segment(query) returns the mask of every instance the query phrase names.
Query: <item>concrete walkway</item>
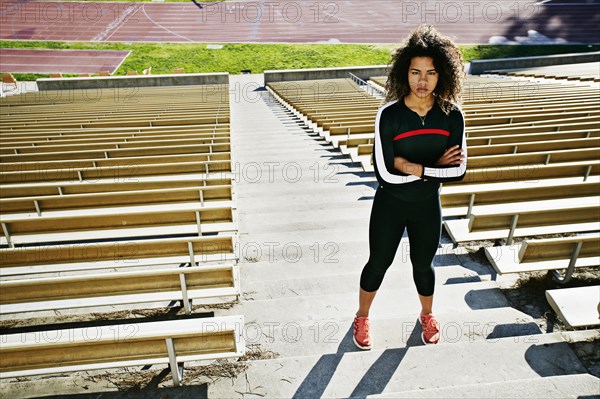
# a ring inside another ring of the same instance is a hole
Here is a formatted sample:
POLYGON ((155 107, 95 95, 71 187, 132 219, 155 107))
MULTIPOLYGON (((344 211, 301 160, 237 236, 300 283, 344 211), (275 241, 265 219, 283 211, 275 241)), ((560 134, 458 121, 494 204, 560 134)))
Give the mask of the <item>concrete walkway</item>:
MULTIPOLYGON (((216 315, 243 314, 246 319, 245 335, 249 348, 265 353, 276 352, 276 359, 253 361, 246 372, 234 379, 220 380, 208 386, 207 397, 364 397, 368 395, 405 393, 408 398, 417 390, 429 389, 432 397, 456 394, 460 397, 486 396, 486 392, 510 392, 512 380, 528 380, 512 395, 548 398, 548 387, 557 386, 554 398, 566 393, 570 380, 541 379, 545 377, 588 373, 559 334, 543 334, 531 317, 510 307, 487 267, 455 254, 449 240, 444 239, 436 257, 436 297, 434 308, 443 326, 443 343, 435 347, 422 346, 417 318, 420 308, 408 258, 408 242, 406 237, 374 303, 371 315, 375 345, 371 352, 358 352, 352 342, 351 322, 356 309, 359 277, 368 256, 368 220, 374 192, 373 176, 362 173, 360 167, 309 131, 265 91, 254 90, 262 86, 261 75, 231 76, 232 141, 237 183, 236 187, 240 242, 239 248, 243 301, 231 309, 216 311, 216 315), (490 389, 482 389, 476 384, 492 384, 490 389)), ((573 381, 582 394, 594 393, 599 380, 588 375, 573 381)))

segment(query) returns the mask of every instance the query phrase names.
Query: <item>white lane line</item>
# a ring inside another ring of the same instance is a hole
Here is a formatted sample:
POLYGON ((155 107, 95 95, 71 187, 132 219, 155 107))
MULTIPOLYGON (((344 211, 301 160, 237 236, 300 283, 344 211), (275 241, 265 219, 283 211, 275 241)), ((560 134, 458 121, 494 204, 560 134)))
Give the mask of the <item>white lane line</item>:
POLYGON ((142 5, 142 9, 147 19, 151 21, 154 25, 176 36, 186 40, 187 41, 191 42, 195 42, 195 41, 179 34, 175 32, 174 32, 158 23, 151 18, 146 11, 144 5, 142 5))
POLYGON ((121 15, 111 23, 101 32, 92 39, 92 42, 106 41, 132 16, 139 10, 140 6, 139 5, 135 5, 130 7, 126 7, 121 15))

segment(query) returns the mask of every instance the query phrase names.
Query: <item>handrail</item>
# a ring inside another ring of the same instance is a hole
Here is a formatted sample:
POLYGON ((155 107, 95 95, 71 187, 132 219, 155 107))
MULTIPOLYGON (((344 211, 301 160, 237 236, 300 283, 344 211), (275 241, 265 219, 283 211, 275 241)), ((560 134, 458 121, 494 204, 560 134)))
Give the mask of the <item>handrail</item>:
POLYGON ((350 78, 360 87, 364 89, 367 93, 374 97, 378 97, 375 93, 375 91, 378 95, 385 96, 385 92, 384 90, 369 84, 366 81, 351 73, 349 73, 350 78))

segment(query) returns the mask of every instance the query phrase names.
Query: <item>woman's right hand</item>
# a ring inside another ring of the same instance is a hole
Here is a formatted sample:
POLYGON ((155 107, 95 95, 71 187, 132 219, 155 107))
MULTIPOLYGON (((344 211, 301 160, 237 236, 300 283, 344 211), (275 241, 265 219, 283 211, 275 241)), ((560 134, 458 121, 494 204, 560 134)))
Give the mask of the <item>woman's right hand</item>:
POLYGON ((456 165, 464 163, 464 158, 462 150, 457 144, 455 146, 448 148, 441 157, 437 160, 436 165, 456 165))

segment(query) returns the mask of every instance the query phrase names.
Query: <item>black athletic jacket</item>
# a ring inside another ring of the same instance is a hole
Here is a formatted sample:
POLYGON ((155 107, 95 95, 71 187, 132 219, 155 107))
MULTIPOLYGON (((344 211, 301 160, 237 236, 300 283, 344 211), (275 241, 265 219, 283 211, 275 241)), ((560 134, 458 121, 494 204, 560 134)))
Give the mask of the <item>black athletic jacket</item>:
POLYGON ((436 101, 425 117, 424 125, 418 114, 406 106, 403 100, 396 100, 385 105, 379 109, 376 120, 373 159, 377 180, 383 189, 406 201, 418 201, 439 193, 440 182, 462 180, 466 172, 467 156, 466 136, 464 132, 464 116, 458 107, 454 106, 447 116, 436 101), (462 148, 465 159, 463 164, 455 165, 434 166, 435 162, 441 157, 446 150, 454 145, 458 145, 462 148), (424 172, 422 177, 405 174, 394 168, 394 156, 400 156, 411 162, 422 164, 424 172))

